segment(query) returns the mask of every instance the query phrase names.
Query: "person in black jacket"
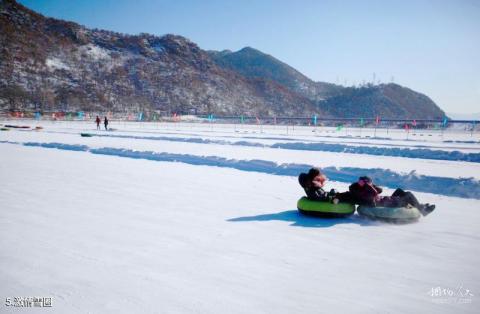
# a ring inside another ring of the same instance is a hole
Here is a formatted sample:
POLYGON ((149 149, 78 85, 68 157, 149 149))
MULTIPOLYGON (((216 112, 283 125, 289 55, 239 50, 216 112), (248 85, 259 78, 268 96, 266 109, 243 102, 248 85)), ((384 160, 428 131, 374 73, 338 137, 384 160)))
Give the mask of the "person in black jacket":
POLYGON ((328 180, 325 174, 321 173, 320 169, 316 168, 311 168, 308 173, 301 173, 298 178, 300 184, 304 189, 308 199, 315 201, 329 201, 335 204, 339 202, 348 202, 352 203, 353 198, 351 196, 350 192, 339 193, 335 189, 331 189, 328 193, 323 189, 326 181, 328 180))
POLYGON ((374 184, 372 180, 367 176, 361 176, 357 182, 350 185, 349 190, 353 198, 354 202, 360 205, 370 206, 374 207, 378 206, 387 207, 403 207, 409 205, 418 208, 421 213, 425 216, 432 212, 435 208, 435 205, 425 204, 421 204, 413 194, 413 193, 397 188, 391 196, 383 196, 379 195, 383 192, 382 188, 374 184))
POLYGON ((104 124, 105 130, 108 130, 108 124, 109 122, 106 116, 105 116, 104 120, 104 124))

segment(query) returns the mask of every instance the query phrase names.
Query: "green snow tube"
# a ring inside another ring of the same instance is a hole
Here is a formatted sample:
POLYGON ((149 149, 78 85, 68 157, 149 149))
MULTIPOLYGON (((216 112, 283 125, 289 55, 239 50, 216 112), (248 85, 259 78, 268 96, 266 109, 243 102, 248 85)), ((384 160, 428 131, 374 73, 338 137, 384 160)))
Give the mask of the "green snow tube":
POLYGON ((355 205, 348 203, 342 203, 334 204, 330 202, 324 201, 314 201, 310 200, 306 197, 303 197, 298 200, 297 205, 299 212, 303 214, 324 217, 343 217, 348 216, 354 213, 355 209, 355 205))
POLYGON ((89 133, 81 133, 81 137, 92 137, 93 135, 89 133))
POLYGON ((421 217, 421 213, 417 208, 413 207, 375 207, 359 206, 357 209, 358 214, 375 220, 381 220, 391 222, 396 222, 403 223, 417 221, 421 217))

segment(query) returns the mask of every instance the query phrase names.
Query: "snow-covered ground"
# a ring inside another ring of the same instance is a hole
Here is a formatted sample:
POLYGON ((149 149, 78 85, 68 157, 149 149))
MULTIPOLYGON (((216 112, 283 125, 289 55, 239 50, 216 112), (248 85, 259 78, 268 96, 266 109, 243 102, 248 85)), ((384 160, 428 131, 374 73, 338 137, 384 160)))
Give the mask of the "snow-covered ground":
MULTIPOLYGON (((407 137, 404 130, 341 130, 305 127, 112 122, 113 131, 94 131, 93 123, 73 122, 0 121, 4 124, 42 126, 43 130, 15 129, 0 132, 0 296, 4 298, 27 297, 53 297, 51 312, 66 313, 411 313, 476 313, 480 283, 480 210, 480 163, 475 159, 480 150, 478 133, 459 132, 421 131, 407 137), (413 224, 396 225, 366 220, 356 215, 345 219, 323 219, 300 216, 296 210, 296 201, 302 194, 295 175, 313 165, 323 167, 331 179, 328 186, 343 191, 357 175, 371 174, 376 181, 392 189, 397 185, 413 190, 422 201, 437 204, 437 210, 413 224), (318 145, 306 151, 303 145, 338 144, 355 150, 331 151, 331 146, 318 145), (423 154, 414 158, 405 150, 421 148, 423 154), (388 155, 391 148, 398 149, 399 155, 388 155), (81 132, 92 133, 94 137, 80 137, 81 132)), ((1 305, 1 311, 16 313, 21 309, 1 305)))

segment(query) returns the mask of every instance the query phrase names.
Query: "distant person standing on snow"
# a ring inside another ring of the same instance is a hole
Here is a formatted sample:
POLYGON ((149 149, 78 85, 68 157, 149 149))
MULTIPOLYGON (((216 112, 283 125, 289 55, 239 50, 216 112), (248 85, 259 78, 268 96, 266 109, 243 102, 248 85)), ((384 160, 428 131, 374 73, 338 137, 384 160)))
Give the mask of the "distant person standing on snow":
POLYGON ((108 124, 109 122, 106 116, 105 115, 104 122, 105 130, 108 130, 108 124))
POLYGON ((101 120, 97 114, 97 116, 95 120, 97 126, 97 130, 100 130, 100 124, 101 120))

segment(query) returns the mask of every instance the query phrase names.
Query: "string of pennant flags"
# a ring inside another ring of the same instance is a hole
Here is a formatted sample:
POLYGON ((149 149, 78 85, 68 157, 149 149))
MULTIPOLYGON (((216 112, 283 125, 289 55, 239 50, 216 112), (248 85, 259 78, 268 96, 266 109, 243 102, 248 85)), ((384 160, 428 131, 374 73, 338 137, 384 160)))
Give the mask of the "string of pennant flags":
MULTIPOLYGON (((237 121, 242 124, 252 122, 259 125, 263 123, 270 124, 277 124, 282 122, 293 123, 298 121, 302 124, 317 126, 327 123, 336 123, 336 127, 338 131, 342 130, 346 125, 356 126, 361 128, 373 125, 375 128, 380 126, 383 120, 386 123, 399 123, 403 121, 404 127, 406 131, 421 126, 429 125, 436 129, 446 128, 451 123, 470 123, 473 130, 479 121, 473 120, 451 120, 444 116, 441 120, 428 119, 430 120, 422 120, 382 119, 378 115, 373 118, 367 118, 363 117, 357 118, 340 118, 336 119, 328 118, 321 118, 315 114, 305 120, 305 123, 300 122, 305 118, 297 117, 275 117, 246 116, 244 115, 223 117, 212 114, 202 115, 195 117, 203 118, 208 122, 227 121, 235 123, 237 121)), ((168 115, 162 115, 156 112, 118 113, 108 112, 99 114, 82 111, 72 112, 49 112, 51 113, 36 111, 32 112, 24 111, 13 111, 6 114, 14 118, 33 118, 38 120, 42 119, 63 120, 89 120, 94 118, 98 115, 106 116, 109 119, 116 118, 117 120, 136 121, 158 121, 162 120, 178 122, 182 120, 182 115, 175 112, 168 115)))

